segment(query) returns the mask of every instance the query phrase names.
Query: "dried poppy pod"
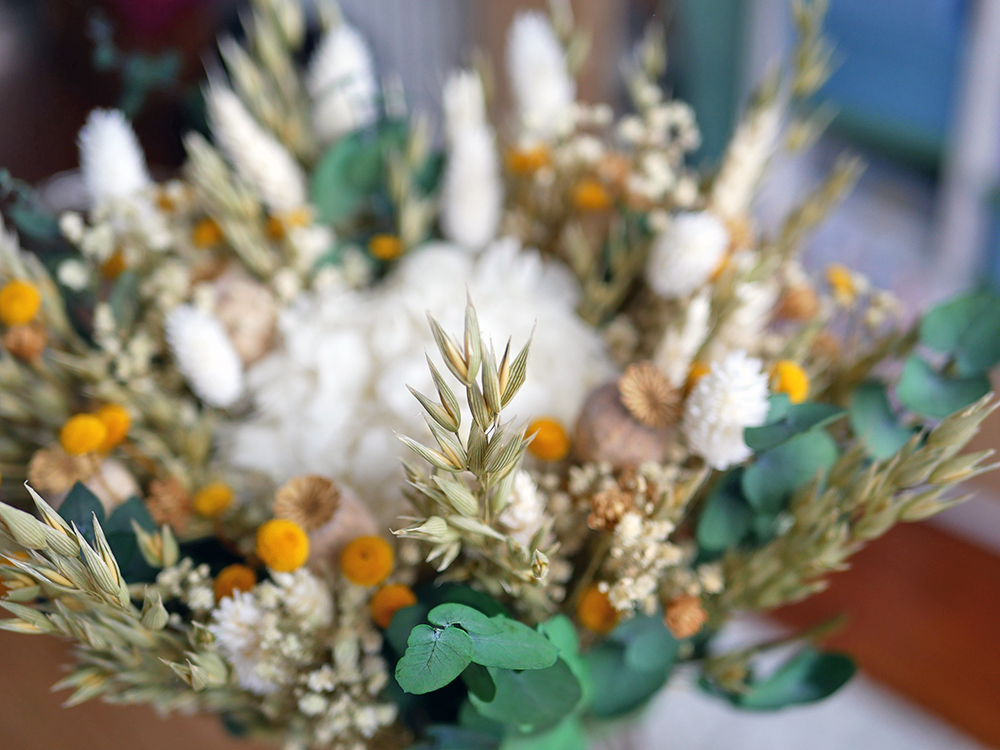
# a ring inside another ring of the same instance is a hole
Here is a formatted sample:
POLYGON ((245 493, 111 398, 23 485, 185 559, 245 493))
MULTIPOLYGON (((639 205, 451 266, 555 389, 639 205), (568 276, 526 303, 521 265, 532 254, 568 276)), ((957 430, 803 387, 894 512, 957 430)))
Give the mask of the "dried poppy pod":
POLYGON ((337 569, 342 550, 352 541, 360 537, 377 535, 379 530, 371 513, 346 488, 340 488, 335 511, 329 521, 309 534, 310 553, 307 565, 316 571, 324 568, 337 569))
POLYGON ((701 603, 700 597, 685 595, 673 599, 667 604, 664 623, 676 639, 682 640, 694 636, 701 630, 708 618, 707 613, 701 603))
POLYGON ((637 467, 648 462, 663 463, 677 438, 673 425, 657 429, 645 426, 636 419, 622 403, 617 382, 612 382, 600 387, 591 393, 586 400, 575 428, 574 450, 576 457, 585 462, 609 462, 614 468, 637 467))

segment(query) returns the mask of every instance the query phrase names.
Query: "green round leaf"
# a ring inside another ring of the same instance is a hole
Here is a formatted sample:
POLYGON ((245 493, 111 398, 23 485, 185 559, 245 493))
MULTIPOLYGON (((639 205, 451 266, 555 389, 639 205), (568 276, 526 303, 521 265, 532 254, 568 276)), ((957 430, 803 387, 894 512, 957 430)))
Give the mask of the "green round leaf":
POLYGON ((478 610, 466 605, 457 603, 445 603, 435 607, 428 613, 427 618, 430 623, 442 627, 453 625, 459 625, 469 633, 488 634, 497 634, 500 630, 500 626, 478 610))
POLYGON ((983 374, 1000 361, 1000 298, 989 292, 979 291, 962 295, 937 306, 926 313, 920 323, 920 341, 934 350, 952 355, 960 375, 966 376, 983 374))
POLYGON ((408 637, 406 651, 396 666, 395 675, 397 681, 404 691, 414 694, 423 694, 442 688, 458 677, 471 662, 474 650, 472 641, 468 634, 459 628, 451 627, 440 630, 421 624, 413 628, 408 637))
POLYGON ((743 496, 740 486, 743 469, 737 469, 724 477, 707 498, 698 521, 696 536, 702 554, 709 558, 717 556, 742 542, 752 527, 754 512, 743 496))
POLYGON ((654 616, 639 614, 625 621, 609 634, 608 638, 625 646, 624 658, 626 666, 633 670, 643 672, 651 671, 664 673, 672 667, 680 644, 666 627, 661 616, 654 616))
POLYGON ((856 672, 855 663, 846 655, 838 653, 823 653, 809 647, 794 656, 767 678, 753 683, 748 692, 731 697, 731 701, 742 708, 753 710, 775 710, 788 706, 812 703, 828 697, 845 685, 856 672))
POLYGON ((912 355, 907 360, 896 390, 897 397, 904 406, 913 411, 932 418, 941 419, 972 404, 990 391, 991 387, 989 380, 984 376, 976 376, 964 378, 949 378, 938 373, 925 361, 916 355, 912 355))
POLYGON ((426 604, 419 602, 417 604, 398 610, 394 615, 384 635, 389 644, 397 654, 403 654, 406 650, 409 635, 415 626, 424 623, 429 609, 426 604))
POLYGON ((590 746, 588 736, 579 717, 574 716, 566 719, 554 728, 548 731, 526 736, 518 735, 510 735, 503 741, 500 750, 586 750, 590 746))
POLYGON ((533 670, 542 669, 550 666, 558 659, 559 651, 545 636, 520 622, 502 617, 497 617, 492 619, 498 629, 492 633, 470 632, 474 647, 473 661, 484 666, 504 669, 533 670))
POLYGON ((565 661, 558 659, 551 667, 522 671, 488 668, 496 686, 496 696, 492 702, 483 702, 474 695, 470 695, 470 700, 482 716, 517 728, 522 731, 544 731, 553 727, 575 710, 582 697, 582 689, 580 683, 565 661))
POLYGON ((852 431, 863 440, 871 456, 879 461, 890 457, 899 451, 917 431, 915 428, 902 425, 893 411, 887 396, 885 384, 874 380, 862 383, 855 391, 851 398, 849 417, 852 431))
POLYGON ((807 402, 785 406, 780 417, 773 419, 770 412, 766 425, 744 429, 745 444, 757 453, 781 445, 800 433, 825 426, 838 419, 846 413, 844 409, 830 404, 807 402))
POLYGON ((668 672, 640 671, 630 668, 625 661, 626 646, 609 640, 599 644, 585 654, 585 660, 589 668, 592 680, 597 688, 590 706, 590 713, 599 718, 612 718, 628 713, 640 707, 654 695, 666 682, 668 672))
POLYGON ((75 524, 81 533, 91 544, 95 544, 95 534, 93 522, 95 514, 98 522, 103 526, 105 521, 105 512, 102 504, 95 494, 81 482, 76 482, 58 509, 59 514, 67 523, 75 524))
POLYGON ((815 430, 797 435, 781 445, 759 454, 755 462, 743 472, 741 484, 744 495, 751 506, 761 513, 775 515, 785 509, 788 500, 794 491, 811 480, 820 472, 825 472, 835 463, 838 453, 836 444, 828 434, 822 431, 815 430))
POLYGON ((471 693, 475 695, 481 700, 488 703, 494 699, 496 692, 496 687, 490 674, 487 668, 477 663, 473 662, 460 675, 471 693))

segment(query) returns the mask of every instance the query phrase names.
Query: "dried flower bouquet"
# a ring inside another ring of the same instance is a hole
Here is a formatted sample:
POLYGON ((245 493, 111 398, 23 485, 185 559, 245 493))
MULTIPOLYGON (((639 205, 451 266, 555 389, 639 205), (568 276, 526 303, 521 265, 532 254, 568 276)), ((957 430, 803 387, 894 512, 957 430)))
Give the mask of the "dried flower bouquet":
POLYGON ((893 297, 840 265, 815 278, 797 260, 804 240, 858 177, 858 161, 845 158, 774 234, 760 231, 750 211, 764 172, 777 152, 805 148, 823 124, 806 103, 825 80, 830 51, 820 35, 821 2, 795 4, 800 40, 790 74, 767 81, 739 125, 716 174, 698 174, 684 158, 700 145, 693 112, 659 88, 666 52, 655 29, 636 48, 627 69, 631 113, 577 101, 574 79, 587 45, 564 3, 517 17, 510 32, 506 61, 517 117, 499 127, 491 124, 486 70, 455 72, 444 85, 444 148, 437 152, 427 121, 407 116, 401 92, 379 86, 365 41, 328 3, 311 22, 295 0, 255 0, 243 41, 221 40, 223 65, 205 87, 211 139, 192 132, 182 176, 155 184, 129 124, 119 112, 95 110, 80 135, 81 169, 90 209, 49 217, 30 188, 2 173, 0 187, 11 230, 0 231, 0 459, 6 503, 0 505, 4 630, 62 636, 78 643, 67 704, 95 699, 217 714, 234 734, 273 738, 290 748, 574 748, 586 746, 586 722, 625 715, 641 707, 683 662, 699 670, 704 689, 741 708, 763 710, 821 699, 842 686, 855 670, 849 658, 809 645, 823 628, 802 635, 802 649, 771 675, 754 670, 755 657, 774 642, 721 653, 713 639, 735 612, 770 609, 815 593, 860 547, 899 522, 920 520, 958 501, 952 489, 985 469, 988 453, 961 452, 993 407, 987 372, 1000 361, 1000 299, 979 291, 945 303, 907 326, 893 297))

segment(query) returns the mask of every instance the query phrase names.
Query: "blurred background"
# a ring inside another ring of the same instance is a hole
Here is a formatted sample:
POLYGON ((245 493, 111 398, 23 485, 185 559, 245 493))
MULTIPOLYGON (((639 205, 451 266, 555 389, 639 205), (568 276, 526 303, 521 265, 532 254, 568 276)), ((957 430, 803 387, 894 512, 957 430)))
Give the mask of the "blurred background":
MULTIPOLYGON (((833 117, 830 130, 808 156, 777 165, 757 208, 763 229, 774 226, 845 148, 862 155, 870 166, 856 191, 808 244, 807 261, 814 269, 836 259, 867 273, 877 285, 894 290, 912 308, 923 307, 963 287, 1000 283, 1000 0, 831 0, 825 29, 836 46, 836 71, 822 93, 833 117)), ((1000 748, 1000 479, 989 476, 975 487, 977 498, 932 522, 899 527, 858 555, 851 570, 836 575, 828 592, 777 613, 775 620, 742 622, 736 636, 815 624, 840 612, 848 623, 830 642, 857 657, 865 676, 823 705, 769 716, 736 715, 676 680, 636 728, 609 736, 607 747, 749 750, 759 748, 1000 748)), ((238 30, 239 0, 0 0, 0 166, 37 185, 77 165, 76 133, 94 106, 121 106, 132 115, 154 171, 168 176, 181 162, 180 135, 203 121, 199 87, 205 65, 214 66, 213 39, 221 32, 238 30)), ((581 77, 582 98, 621 106, 625 99, 619 73, 621 60, 652 19, 666 26, 669 43, 668 86, 697 110, 705 143, 695 158, 708 167, 718 160, 744 103, 771 66, 786 56, 792 36, 790 0, 571 0, 579 25, 593 30, 591 55, 581 77)), ((44 750, 107 748, 240 747, 209 719, 185 718, 160 724, 148 710, 89 705, 61 711, 59 696, 48 693, 64 654, 61 644, 4 633, 0 635, 0 732, 4 747, 44 750)), ((505 100, 502 71, 505 29, 516 11, 545 4, 518 0, 340 0, 344 15, 368 37, 381 73, 400 77, 412 108, 438 116, 441 84, 448 70, 471 61, 477 48, 493 63, 501 106, 505 100)), ((989 422, 975 449, 1000 446, 1000 417, 989 422)))

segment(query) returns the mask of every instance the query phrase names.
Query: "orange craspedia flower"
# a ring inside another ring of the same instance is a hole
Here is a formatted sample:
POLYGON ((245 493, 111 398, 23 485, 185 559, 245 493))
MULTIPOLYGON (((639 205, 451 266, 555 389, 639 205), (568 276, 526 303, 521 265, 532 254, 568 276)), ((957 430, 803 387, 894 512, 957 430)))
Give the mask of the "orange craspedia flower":
POLYGON ((372 256, 379 260, 386 261, 390 261, 399 257, 402 253, 404 248, 401 240, 398 236, 391 234, 376 234, 369 240, 368 247, 372 256))
POLYGON ((257 583, 256 573, 246 565, 236 563, 228 566, 221 571, 215 579, 213 586, 215 598, 217 602, 232 595, 235 591, 245 592, 252 589, 257 583))
POLYGON ((505 159, 506 168, 511 173, 517 176, 529 176, 549 163, 550 157, 548 150, 543 144, 529 148, 511 148, 506 152, 505 159))
POLYGON ((577 603, 577 618, 583 627, 595 633, 602 635, 609 633, 616 625, 619 619, 619 613, 611 604, 607 595, 599 589, 598 584, 592 584, 584 590, 577 603))
POLYGON ((192 507, 195 513, 206 518, 214 519, 221 515, 231 505, 234 495, 233 490, 226 484, 222 482, 214 482, 205 486, 196 493, 192 501, 192 507))
POLYGON ((773 392, 788 394, 790 400, 794 405, 803 402, 808 396, 810 388, 810 383, 808 375, 802 367, 793 361, 789 360, 780 360, 772 367, 770 377, 773 392))
POLYGON ((700 361, 696 361, 691 364, 685 384, 685 395, 689 394, 696 385, 699 380, 711 371, 711 367, 707 363, 700 361))
POLYGON ((71 455, 82 455, 99 450, 105 443, 108 433, 108 429, 98 417, 91 414, 79 414, 66 421, 60 430, 59 439, 61 445, 66 452, 71 455))
POLYGON ((566 457, 571 449, 570 440, 566 431, 556 419, 546 417, 535 420, 529 426, 526 433, 530 436, 534 433, 534 440, 528 445, 528 450, 539 459, 547 461, 559 461, 566 457))
POLYGON ((577 209, 583 211, 598 211, 605 210, 612 205, 612 196, 601 182, 595 179, 589 178, 582 180, 575 185, 572 192, 572 202, 577 209))
POLYGON ((131 416, 125 408, 117 404, 106 404, 96 411, 95 415, 105 427, 107 433, 104 441, 98 450, 105 452, 109 451, 123 442, 127 436, 131 425, 131 416))
POLYGON ((391 545, 381 537, 372 535, 359 537, 347 545, 342 552, 340 560, 341 571, 350 582, 363 586, 373 586, 382 583, 391 573, 394 563, 394 554, 391 545))
POLYGON ((369 603, 370 612, 373 622, 384 630, 388 628, 396 612, 417 603, 417 599, 413 591, 408 586, 401 584, 389 584, 382 587, 374 594, 369 603))
POLYGON ((209 249, 214 247, 221 243, 223 239, 223 233, 220 227, 216 221, 207 217, 196 222, 191 231, 191 242, 196 248, 203 249, 209 249))
POLYGON ((41 294, 35 285, 21 280, 13 280, 6 283, 0 290, 0 320, 7 326, 21 325, 31 322, 37 314, 41 305, 41 294))
POLYGON ((279 572, 292 572, 301 567, 308 560, 309 550, 309 540, 307 534, 298 524, 286 519, 272 519, 259 526, 256 536, 256 554, 270 569, 279 572))

